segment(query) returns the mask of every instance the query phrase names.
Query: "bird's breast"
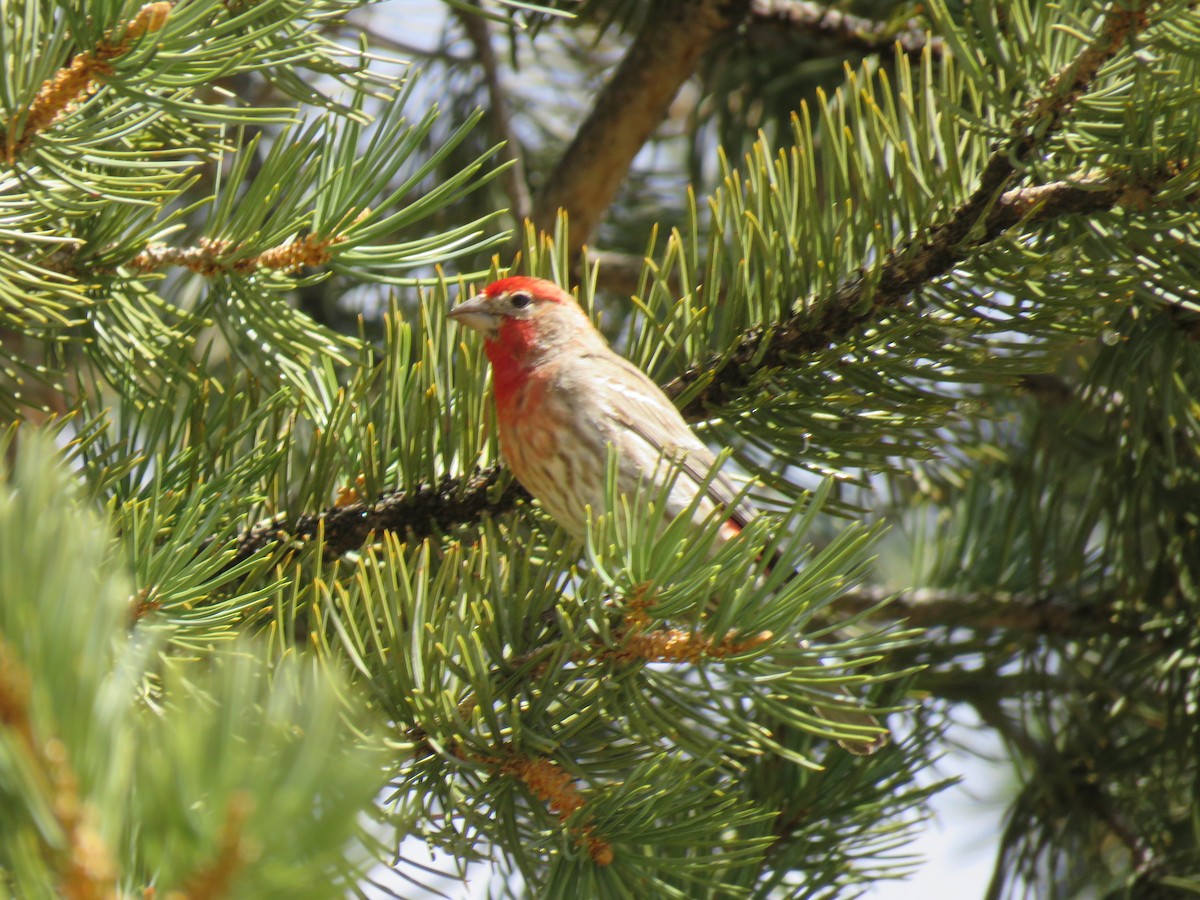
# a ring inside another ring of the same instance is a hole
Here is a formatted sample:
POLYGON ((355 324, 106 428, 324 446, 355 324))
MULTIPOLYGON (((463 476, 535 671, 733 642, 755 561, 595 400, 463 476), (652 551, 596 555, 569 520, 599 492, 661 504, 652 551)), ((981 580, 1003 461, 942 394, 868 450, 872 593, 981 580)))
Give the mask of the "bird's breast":
POLYGON ((557 389, 552 374, 534 372, 518 387, 503 397, 497 393, 497 423, 500 448, 506 462, 518 480, 558 522, 574 535, 581 537, 585 534, 589 506, 598 515, 604 504, 605 446, 603 435, 589 415, 586 404, 557 389))

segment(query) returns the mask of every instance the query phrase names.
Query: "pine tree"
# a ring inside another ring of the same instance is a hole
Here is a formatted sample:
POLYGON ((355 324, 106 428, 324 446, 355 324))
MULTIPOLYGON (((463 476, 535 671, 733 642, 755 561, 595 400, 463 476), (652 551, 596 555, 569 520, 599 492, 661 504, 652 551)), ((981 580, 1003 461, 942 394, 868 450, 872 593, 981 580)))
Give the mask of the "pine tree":
POLYGON ((789 0, 448 4, 442 45, 425 51, 420 77, 383 14, 351 0, 30 0, 0 5, 0 380, 0 718, 0 890, 14 897, 416 896, 436 876, 408 854, 423 841, 449 876, 488 862, 491 895, 553 897, 843 897, 912 869, 905 849, 947 773, 934 764, 967 707, 1004 743, 1015 777, 989 897, 1170 897, 1200 891, 1196 758, 1200 749, 1200 303, 1200 11, 1188 0, 817 5, 789 0), (505 472, 491 437, 486 367, 478 344, 444 319, 452 300, 506 270, 570 283, 621 351, 659 382, 768 512, 711 559, 684 523, 655 534, 654 494, 612 498, 584 547, 573 544, 505 472), (888 719, 893 743, 870 758, 846 755, 819 704, 834 677, 888 719))

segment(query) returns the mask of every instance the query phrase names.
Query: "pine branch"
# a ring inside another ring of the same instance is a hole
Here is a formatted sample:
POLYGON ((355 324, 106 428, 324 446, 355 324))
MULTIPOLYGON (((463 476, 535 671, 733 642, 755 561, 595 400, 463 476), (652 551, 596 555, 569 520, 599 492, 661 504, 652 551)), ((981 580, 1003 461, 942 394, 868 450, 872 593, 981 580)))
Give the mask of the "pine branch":
MULTIPOLYGON (((706 661, 718 662, 729 657, 744 654, 772 640, 774 634, 768 630, 744 637, 732 630, 722 638, 715 638, 699 631, 674 628, 650 628, 650 618, 646 611, 651 602, 641 595, 630 599, 610 642, 598 639, 586 641, 569 656, 571 665, 610 662, 624 665, 658 663, 678 663, 696 665, 706 661)), ((510 673, 517 672, 536 678, 545 668, 545 661, 561 649, 562 643, 556 636, 531 651, 509 657, 490 671, 489 677, 498 684, 510 673)), ((414 747, 414 755, 421 756, 432 752, 427 729, 417 724, 406 731, 406 740, 414 747)), ((456 704, 456 715, 462 719, 468 719, 478 704, 477 694, 470 693, 456 704)))
POLYGON ((255 255, 230 261, 227 257, 238 248, 228 240, 201 238, 196 247, 175 248, 160 244, 152 244, 134 257, 127 265, 136 272, 149 272, 172 266, 179 266, 201 275, 212 276, 228 271, 246 274, 259 268, 291 272, 306 268, 318 268, 327 264, 333 258, 332 247, 349 239, 346 235, 338 235, 330 237, 311 234, 292 239, 255 255))
POLYGON ((644 25, 535 199, 532 219, 537 228, 552 234, 560 209, 567 212, 569 223, 568 252, 573 259, 598 225, 639 150, 661 122, 681 85, 691 76, 701 55, 717 33, 745 17, 749 0, 662 0, 652 5, 644 25))
POLYGON ((930 52, 936 56, 943 51, 944 43, 939 37, 931 36, 914 20, 907 22, 899 31, 890 23, 877 21, 847 13, 829 6, 802 0, 751 0, 751 14, 757 22, 774 24, 813 35, 832 39, 844 47, 862 52, 877 52, 890 49, 898 45, 902 52, 909 55, 921 54, 928 47, 930 52))
POLYGON ((32 770, 37 787, 43 794, 46 808, 53 811, 55 823, 62 833, 65 847, 43 846, 43 852, 57 864, 60 895, 70 900, 103 900, 115 896, 116 871, 109 848, 96 832, 87 808, 80 798, 78 780, 62 740, 38 733, 32 720, 30 675, 6 643, 0 640, 0 726, 13 737, 14 749, 32 770))
POLYGON ((326 557, 335 558, 363 546, 374 536, 389 531, 419 540, 437 531, 478 522, 484 514, 497 515, 508 511, 530 496, 517 482, 510 480, 498 493, 493 489, 502 480, 503 470, 494 465, 468 476, 446 476, 437 485, 390 493, 371 503, 358 502, 334 507, 316 514, 301 515, 291 521, 259 525, 244 533, 239 540, 237 553, 229 565, 234 566, 274 543, 306 543, 323 534, 326 557))
MULTIPOLYGON (((329 235, 313 233, 293 238, 248 257, 238 257, 240 247, 231 240, 200 238, 196 247, 175 248, 159 243, 149 245, 126 264, 136 272, 151 272, 170 266, 179 266, 201 275, 211 276, 230 271, 245 274, 260 268, 288 272, 294 272, 306 268, 318 268, 328 264, 335 256, 333 248, 350 240, 352 235, 347 231, 329 235)), ((352 228, 371 217, 371 209, 363 208, 349 221, 352 228)))
POLYGON ((684 412, 695 419, 747 388, 756 369, 785 365, 789 355, 821 350, 898 307, 918 288, 948 273, 954 266, 1022 221, 1038 225, 1063 216, 1107 211, 1128 198, 1132 205, 1144 206, 1155 190, 1172 177, 1168 166, 1153 183, 1132 183, 1115 174, 1099 181, 1059 182, 1022 188, 1007 188, 1020 167, 1051 137, 1074 102, 1088 89, 1102 66, 1117 54, 1126 41, 1149 25, 1146 12, 1154 0, 1143 0, 1132 9, 1115 2, 1110 8, 1096 38, 1044 85, 1041 94, 1012 125, 1007 139, 990 154, 973 195, 925 235, 895 250, 877 272, 865 266, 826 300, 813 302, 770 331, 770 346, 763 352, 767 329, 751 330, 732 354, 692 367, 665 387, 670 396, 677 396, 698 380, 712 378, 711 383, 693 397, 684 412))
MULTIPOLYGON (((484 766, 499 774, 519 780, 564 823, 586 805, 586 801, 571 777, 549 758, 524 755, 509 746, 503 746, 498 754, 488 756, 469 754, 458 748, 457 756, 467 761, 484 766)), ((576 844, 589 855, 596 865, 609 866, 614 860, 613 848, 609 842, 595 835, 593 825, 571 827, 576 844)))
MULTIPOLYGON (((1027 732, 1018 729, 1015 735, 1026 738, 1021 752, 1035 764, 1050 755, 1055 781, 1054 792, 1067 794, 1073 810, 1085 811, 1090 824, 1100 825, 1128 854, 1131 878, 1121 890, 1105 896, 1117 896, 1122 893, 1145 898, 1174 898, 1178 893, 1175 888, 1165 886, 1161 880, 1169 873, 1164 861, 1167 854, 1160 855, 1152 840, 1140 834, 1124 808, 1118 809, 1118 801, 1108 795, 1103 776, 1098 776, 1090 756, 1086 765, 1075 765, 1064 771, 1056 750, 1048 750, 1029 740, 1027 732)), ((1008 822, 1001 837, 991 878, 984 896, 985 900, 999 900, 1009 894, 1016 870, 1037 871, 1038 857, 1046 851, 1045 846, 1032 846, 1031 835, 1046 830, 1056 830, 1062 826, 1055 820, 1061 815, 1053 801, 1047 802, 1045 796, 1045 777, 1039 778, 1035 766, 1010 810, 1008 822)), ((985 722, 995 727, 995 723, 985 718, 985 722)), ((1010 735, 1011 728, 1001 732, 1010 735)))
POLYGON ((683 411, 690 420, 704 419, 707 410, 731 401, 748 388, 756 370, 786 365, 790 356, 824 350, 903 305, 914 291, 951 271, 953 267, 1021 223, 1032 227, 1075 215, 1095 215, 1125 204, 1142 210, 1151 204, 1155 193, 1173 177, 1172 167, 1166 167, 1155 180, 1130 181, 1123 175, 1014 188, 1001 194, 979 219, 975 196, 952 214, 946 225, 935 228, 927 238, 898 248, 873 279, 867 266, 835 291, 827 302, 816 302, 771 329, 768 349, 761 348, 768 329, 750 330, 731 354, 692 367, 663 387, 669 396, 677 397, 698 380, 712 378, 711 383, 692 398, 683 411))
POLYGON ((148 33, 159 31, 165 24, 174 4, 163 0, 143 6, 118 39, 113 35, 100 42, 93 50, 77 54, 68 66, 60 70, 42 86, 23 117, 18 114, 9 122, 5 132, 5 149, 7 161, 11 166, 18 155, 26 150, 36 136, 51 127, 69 107, 87 94, 98 80, 112 72, 111 62, 128 51, 132 44, 148 33))

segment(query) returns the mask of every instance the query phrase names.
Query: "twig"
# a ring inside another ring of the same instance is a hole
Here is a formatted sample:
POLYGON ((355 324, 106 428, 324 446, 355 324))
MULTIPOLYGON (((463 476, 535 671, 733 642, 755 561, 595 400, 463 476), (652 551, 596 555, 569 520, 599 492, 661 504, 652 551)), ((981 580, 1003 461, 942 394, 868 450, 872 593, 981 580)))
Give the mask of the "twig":
MULTIPOLYGON (((323 266, 333 258, 333 247, 349 240, 349 235, 344 233, 331 236, 311 234, 295 238, 251 256, 237 259, 230 258, 239 248, 234 242, 221 239, 200 238, 196 247, 177 248, 161 244, 151 244, 131 259, 126 265, 134 271, 147 272, 171 266, 180 266, 207 277, 228 271, 245 274, 260 268, 288 272, 323 266)), ((355 219, 356 223, 366 218, 371 211, 363 209, 355 219)))
MULTIPOLYGON (((487 767, 503 775, 521 781, 563 824, 586 805, 586 801, 569 774, 548 758, 523 754, 505 744, 497 755, 478 755, 468 753, 459 747, 455 752, 460 759, 487 767)), ((593 825, 577 825, 570 829, 577 842, 597 865, 606 866, 611 864, 615 858, 612 846, 609 842, 595 835, 593 825)))
POLYGON ((735 632, 731 632, 720 640, 693 630, 672 628, 630 634, 621 646, 614 648, 603 648, 593 653, 592 658, 598 660, 610 659, 619 662, 682 663, 696 663, 706 659, 719 660, 755 649, 773 638, 773 632, 766 631, 738 640, 735 632))
POLYGON ((905 54, 914 55, 922 53, 928 47, 932 54, 939 55, 943 49, 944 42, 936 36, 930 37, 917 21, 910 20, 897 29, 895 23, 882 22, 850 14, 828 6, 803 0, 752 0, 751 13, 756 21, 768 22, 803 31, 808 34, 831 38, 844 46, 868 52, 877 52, 898 45, 905 54))
POLYGON ((475 50, 476 58, 482 68, 489 99, 487 118, 494 140, 504 143, 499 153, 500 161, 509 165, 500 176, 510 203, 512 213, 519 225, 531 216, 533 205, 519 142, 512 128, 507 94, 500 80, 498 60, 491 42, 491 32, 488 20, 483 16, 456 6, 456 12, 475 50))

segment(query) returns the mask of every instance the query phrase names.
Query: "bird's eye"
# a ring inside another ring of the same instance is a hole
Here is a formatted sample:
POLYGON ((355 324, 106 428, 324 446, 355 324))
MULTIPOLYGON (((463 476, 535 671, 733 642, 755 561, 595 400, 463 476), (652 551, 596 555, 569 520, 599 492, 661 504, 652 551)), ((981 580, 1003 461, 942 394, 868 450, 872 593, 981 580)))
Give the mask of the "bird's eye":
POLYGON ((531 295, 525 292, 518 292, 510 295, 510 301, 512 306, 519 309, 528 306, 532 301, 531 295))

